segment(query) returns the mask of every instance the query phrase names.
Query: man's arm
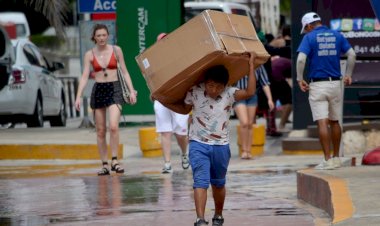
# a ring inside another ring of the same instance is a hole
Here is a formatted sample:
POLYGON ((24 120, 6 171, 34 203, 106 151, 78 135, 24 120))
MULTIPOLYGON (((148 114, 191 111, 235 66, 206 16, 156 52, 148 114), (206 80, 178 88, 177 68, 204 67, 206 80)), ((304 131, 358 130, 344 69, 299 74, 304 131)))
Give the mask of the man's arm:
POLYGON ((306 61, 307 57, 305 53, 299 52, 297 59, 296 68, 297 76, 297 80, 301 90, 304 92, 306 92, 308 89, 309 91, 309 86, 307 82, 305 81, 303 77, 306 61))
POLYGON ((347 85, 351 85, 352 81, 352 76, 351 78, 356 61, 356 55, 355 51, 351 48, 345 53, 345 56, 347 56, 347 59, 346 72, 343 79, 346 86, 347 85))

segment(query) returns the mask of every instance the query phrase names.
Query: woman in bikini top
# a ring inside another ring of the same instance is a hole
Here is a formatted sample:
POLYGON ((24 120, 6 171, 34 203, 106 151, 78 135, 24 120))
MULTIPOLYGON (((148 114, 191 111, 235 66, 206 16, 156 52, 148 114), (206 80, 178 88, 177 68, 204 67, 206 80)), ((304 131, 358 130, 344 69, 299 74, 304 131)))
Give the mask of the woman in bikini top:
MULTIPOLYGON (((112 46, 108 44, 108 40, 109 34, 107 26, 103 24, 95 24, 91 38, 94 42, 96 46, 92 49, 87 51, 84 57, 83 64, 83 70, 78 87, 75 103, 76 110, 80 111, 82 94, 84 89, 87 84, 91 70, 91 66, 93 67, 96 82, 92 89, 90 105, 93 110, 94 117, 97 135, 98 150, 102 164, 102 169, 98 172, 98 176, 109 175, 111 170, 117 173, 124 173, 124 170, 119 163, 117 159, 119 143, 119 124, 121 112, 121 105, 125 102, 123 98, 120 84, 118 80, 117 73, 118 62, 125 79, 129 90, 134 91, 132 82, 124 61, 122 50, 119 46, 112 46), (109 130, 110 136, 109 143, 111 154, 112 152, 111 167, 108 166, 108 152, 106 135, 109 130), (109 129, 107 129, 107 120, 109 129), (107 114, 109 118, 107 119, 107 114)), ((130 97, 129 101, 132 105, 136 103, 136 92, 130 92, 130 97)))

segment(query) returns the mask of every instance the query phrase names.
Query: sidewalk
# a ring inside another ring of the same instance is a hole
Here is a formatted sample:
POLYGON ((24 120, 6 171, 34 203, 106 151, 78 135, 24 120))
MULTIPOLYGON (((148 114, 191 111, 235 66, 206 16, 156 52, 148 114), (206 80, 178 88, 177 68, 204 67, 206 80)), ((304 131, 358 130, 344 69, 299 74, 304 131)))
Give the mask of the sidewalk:
POLYGON ((297 177, 298 197, 309 203, 326 211, 332 218, 333 225, 342 226, 356 226, 360 225, 371 226, 380 225, 380 193, 379 186, 380 178, 379 174, 380 166, 358 166, 354 167, 344 167, 334 170, 319 171, 311 169, 299 171, 297 177))

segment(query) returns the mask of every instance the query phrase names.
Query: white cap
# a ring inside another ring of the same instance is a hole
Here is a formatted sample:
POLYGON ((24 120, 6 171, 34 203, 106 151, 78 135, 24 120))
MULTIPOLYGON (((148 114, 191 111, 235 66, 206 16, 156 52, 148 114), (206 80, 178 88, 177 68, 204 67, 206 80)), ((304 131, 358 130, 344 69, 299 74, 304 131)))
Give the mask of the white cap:
POLYGON ((308 12, 310 13, 306 13, 302 18, 301 23, 302 21, 302 25, 301 34, 305 33, 304 32, 304 30, 306 26, 307 25, 316 21, 321 21, 321 19, 319 15, 314 12, 308 12))

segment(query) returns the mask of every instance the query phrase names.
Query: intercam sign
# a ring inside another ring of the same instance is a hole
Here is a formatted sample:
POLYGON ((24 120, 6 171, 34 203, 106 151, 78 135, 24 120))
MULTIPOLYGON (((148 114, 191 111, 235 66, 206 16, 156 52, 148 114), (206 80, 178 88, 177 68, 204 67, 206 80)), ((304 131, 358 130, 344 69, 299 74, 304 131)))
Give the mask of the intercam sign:
POLYGON ((125 61, 135 89, 138 90, 138 100, 136 105, 123 107, 123 114, 134 115, 149 115, 154 114, 153 108, 153 104, 150 99, 150 93, 145 81, 135 60, 135 57, 147 49, 156 42, 157 35, 163 32, 169 33, 180 26, 182 20, 181 9, 183 6, 183 0, 117 0, 116 20, 117 30, 117 43, 123 50, 125 61))
POLYGON ((111 13, 116 11, 116 0, 81 0, 79 1, 78 2, 78 12, 81 13, 111 13))
POLYGON ((143 7, 139 7, 138 9, 137 7, 137 12, 138 24, 137 22, 138 30, 138 39, 139 53, 142 53, 146 48, 146 28, 148 25, 148 10, 147 10, 143 7))

